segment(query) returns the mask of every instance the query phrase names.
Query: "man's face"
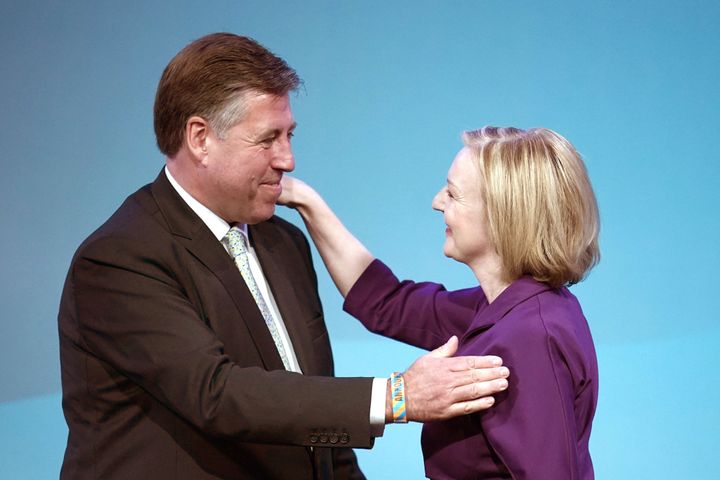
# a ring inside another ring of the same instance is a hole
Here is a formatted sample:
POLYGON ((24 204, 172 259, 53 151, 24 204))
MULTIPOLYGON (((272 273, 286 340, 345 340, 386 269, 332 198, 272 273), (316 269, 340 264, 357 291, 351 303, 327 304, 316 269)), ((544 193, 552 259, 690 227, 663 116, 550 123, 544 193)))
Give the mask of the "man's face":
POLYGON ((246 110, 241 122, 229 129, 221 140, 211 129, 206 140, 207 153, 203 187, 208 208, 230 223, 236 222, 252 224, 267 220, 274 214, 275 204, 281 192, 280 182, 283 173, 293 171, 295 164, 290 142, 295 125, 287 95, 258 94, 248 96, 246 100, 246 110))

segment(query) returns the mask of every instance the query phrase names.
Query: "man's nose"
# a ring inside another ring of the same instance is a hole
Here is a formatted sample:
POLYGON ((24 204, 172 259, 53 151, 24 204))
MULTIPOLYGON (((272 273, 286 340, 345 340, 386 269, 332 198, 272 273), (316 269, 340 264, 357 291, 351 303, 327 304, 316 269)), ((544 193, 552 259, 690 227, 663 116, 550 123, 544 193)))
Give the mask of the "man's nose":
POLYGON ((280 144, 276 147, 277 149, 273 159, 273 168, 287 172, 292 172, 295 168, 295 160, 290 141, 280 142, 280 144))

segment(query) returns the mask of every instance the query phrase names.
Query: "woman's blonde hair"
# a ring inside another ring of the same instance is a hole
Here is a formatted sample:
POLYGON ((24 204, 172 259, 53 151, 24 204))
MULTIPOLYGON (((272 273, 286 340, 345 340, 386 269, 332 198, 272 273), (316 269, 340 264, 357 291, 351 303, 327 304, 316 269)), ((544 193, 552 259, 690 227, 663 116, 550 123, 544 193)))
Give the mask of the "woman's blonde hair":
POLYGON ((484 182, 483 191, 488 215, 489 233, 502 261, 507 282, 524 275, 531 275, 537 280, 555 287, 578 283, 599 260, 600 255, 598 243, 599 219, 597 204, 584 164, 579 154, 566 139, 549 129, 535 128, 527 130, 486 126, 479 130, 465 132, 461 138, 472 153, 484 182))

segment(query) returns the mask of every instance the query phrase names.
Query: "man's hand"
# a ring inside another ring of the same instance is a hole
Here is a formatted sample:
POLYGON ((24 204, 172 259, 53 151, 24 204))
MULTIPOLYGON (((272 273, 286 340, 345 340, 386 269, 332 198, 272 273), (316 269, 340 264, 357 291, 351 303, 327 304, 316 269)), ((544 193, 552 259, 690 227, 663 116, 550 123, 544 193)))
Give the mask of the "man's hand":
MULTIPOLYGON (((491 395, 506 389, 508 385, 509 370, 502 366, 502 359, 495 356, 474 356, 452 357, 458 348, 458 339, 454 335, 441 347, 421 357, 404 373, 407 418, 411 421, 424 422, 442 420, 487 409, 493 405, 494 399, 491 395)), ((392 422, 392 414, 389 395, 386 410, 386 422, 392 422)))

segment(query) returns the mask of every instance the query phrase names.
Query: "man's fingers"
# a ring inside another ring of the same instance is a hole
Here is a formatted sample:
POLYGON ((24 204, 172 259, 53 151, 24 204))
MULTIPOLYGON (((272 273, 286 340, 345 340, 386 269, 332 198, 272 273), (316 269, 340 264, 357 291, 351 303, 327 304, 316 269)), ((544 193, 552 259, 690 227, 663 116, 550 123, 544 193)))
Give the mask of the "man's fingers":
POLYGON ((462 371, 472 369, 479 369, 497 367, 501 366, 503 362, 501 357, 490 355, 486 356, 468 356, 454 357, 449 365, 450 371, 462 371))
POLYGON ((457 387, 452 391, 452 401, 455 403, 460 403, 474 400, 492 395, 502 391, 508 388, 508 381, 504 378, 494 380, 477 382, 457 387))
POLYGON ((461 383, 458 383, 458 386, 477 382, 483 382, 495 379, 503 379, 509 377, 510 373, 508 367, 497 367, 493 368, 485 368, 468 370, 466 375, 461 375, 459 379, 461 383))
POLYGON ((407 399, 408 419, 415 421, 432 421, 475 412, 489 408, 494 402, 493 395, 508 388, 507 378, 510 373, 507 367, 502 366, 502 358, 495 356, 448 357, 456 352, 458 341, 457 337, 451 337, 445 345, 418 359, 404 374, 407 399))
POLYGON ((450 417, 452 417, 480 412, 489 408, 494 404, 494 398, 490 396, 455 404, 450 409, 450 417))
POLYGON ((456 353, 458 346, 458 337, 454 335, 450 337, 446 343, 429 353, 429 356, 437 358, 450 357, 456 353))
POLYGON ((496 367, 494 368, 486 368, 467 370, 457 372, 449 372, 447 377, 448 379, 449 385, 455 388, 479 382, 485 382, 497 379, 509 378, 510 374, 508 367, 496 367))

